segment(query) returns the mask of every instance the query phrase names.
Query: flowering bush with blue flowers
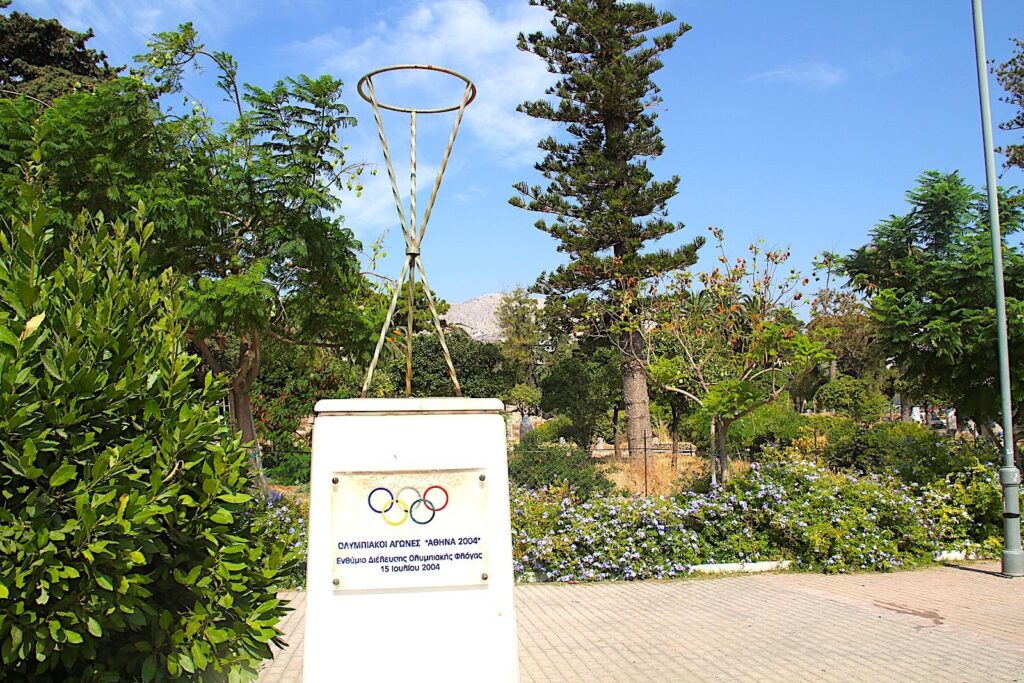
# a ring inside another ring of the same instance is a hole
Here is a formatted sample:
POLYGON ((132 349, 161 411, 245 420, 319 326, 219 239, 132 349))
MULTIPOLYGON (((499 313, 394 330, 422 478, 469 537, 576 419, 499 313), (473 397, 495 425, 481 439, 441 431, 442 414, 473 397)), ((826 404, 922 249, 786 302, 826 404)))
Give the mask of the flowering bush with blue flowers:
MULTIPOLYGON (((581 500, 578 491, 564 483, 542 489, 513 488, 511 500, 514 571, 519 580, 566 581, 629 580, 681 576, 692 572, 693 565, 789 559, 799 568, 832 573, 875 570, 888 571, 930 562, 938 551, 955 550, 982 556, 999 555, 1001 494, 992 468, 976 465, 922 485, 905 482, 893 475, 837 472, 790 449, 771 457, 707 493, 688 492, 669 497, 638 497, 609 493, 581 500)), ((275 494, 256 510, 259 534, 267 548, 288 546, 306 555, 306 500, 275 494)), ((282 589, 303 586, 305 566, 297 562, 289 566, 282 589)))
POLYGON ((992 467, 977 464, 932 481, 922 488, 921 496, 924 514, 931 524, 929 530, 938 550, 962 551, 972 555, 998 557, 1002 546, 1002 500, 997 471, 992 467))
POLYGON ((930 561, 936 551, 981 544, 999 528, 992 520, 993 502, 998 503, 998 487, 980 471, 921 487, 884 475, 863 476, 831 470, 811 460, 790 455, 760 464, 707 494, 687 493, 672 497, 638 498, 610 495, 583 501, 572 498, 565 489, 513 491, 512 502, 515 574, 526 580, 561 581, 661 578, 689 573, 694 564, 742 562, 788 559, 805 568, 829 572, 899 569, 930 561))
POLYGON ((278 589, 295 589, 304 587, 306 567, 305 563, 308 539, 307 529, 308 511, 308 500, 294 495, 284 495, 272 489, 267 500, 254 500, 249 507, 248 512, 252 519, 253 530, 266 551, 261 556, 269 556, 270 549, 275 548, 294 550, 287 565, 283 566, 279 574, 278 589))

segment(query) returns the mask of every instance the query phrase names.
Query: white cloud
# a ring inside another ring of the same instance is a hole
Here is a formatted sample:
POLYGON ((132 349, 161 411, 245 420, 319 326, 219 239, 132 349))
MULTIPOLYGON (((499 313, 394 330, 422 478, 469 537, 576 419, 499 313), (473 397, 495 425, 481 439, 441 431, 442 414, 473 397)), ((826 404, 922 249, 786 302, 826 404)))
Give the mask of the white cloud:
POLYGON ((751 76, 748 80, 791 84, 819 89, 823 89, 839 85, 847 80, 848 75, 846 70, 835 65, 820 61, 812 61, 786 65, 751 76))
MULTIPOLYGON (((465 128, 503 163, 517 165, 535 158, 536 142, 550 127, 514 111, 520 101, 537 98, 552 80, 541 59, 515 49, 517 33, 540 30, 548 26, 548 13, 544 10, 519 3, 492 8, 479 0, 441 0, 437 2, 421 2, 405 14, 392 20, 377 22, 358 43, 350 45, 351 32, 322 34, 296 47, 321 51, 324 72, 342 74, 350 86, 366 72, 388 64, 427 63, 445 66, 468 76, 478 86, 478 96, 465 116, 465 128)), ((447 82, 433 74, 403 76, 388 73, 375 79, 377 94, 381 101, 410 104, 442 104, 430 90, 436 86, 448 95, 443 104, 457 104, 462 89, 456 81, 447 82)))
MULTIPOLYGON (((357 80, 367 72, 391 64, 413 63, 441 65, 468 76, 478 88, 478 96, 466 112, 447 176, 462 171, 465 164, 516 167, 533 162, 538 157, 537 142, 552 126, 515 112, 516 104, 540 97, 553 78, 539 58, 516 49, 516 34, 541 30, 548 26, 548 12, 520 3, 491 7, 479 0, 440 0, 436 2, 419 2, 402 15, 373 23, 358 34, 362 39, 353 43, 353 30, 341 27, 293 46, 294 52, 320 56, 320 71, 340 76, 347 84, 350 105, 359 118, 361 126, 348 132, 349 158, 378 160, 378 175, 365 177, 363 198, 346 197, 346 224, 367 241, 384 228, 397 232, 398 220, 370 109, 354 93, 357 80)), ((464 86, 456 79, 425 72, 390 73, 378 75, 374 80, 378 101, 407 106, 433 107, 459 103, 464 86)), ((418 116, 418 160, 419 213, 422 217, 455 114, 418 116)), ((409 136, 407 115, 382 112, 403 202, 408 207, 409 136)))
POLYGON ((244 0, 220 0, 216 3, 204 0, 57 0, 20 0, 14 9, 43 17, 56 16, 65 26, 80 31, 92 28, 97 36, 90 47, 101 47, 110 55, 111 61, 130 65, 133 55, 145 52, 145 44, 156 32, 173 30, 181 23, 191 20, 200 32, 200 38, 209 42, 216 42, 217 37, 229 28, 256 17, 264 8, 263 3, 244 0))

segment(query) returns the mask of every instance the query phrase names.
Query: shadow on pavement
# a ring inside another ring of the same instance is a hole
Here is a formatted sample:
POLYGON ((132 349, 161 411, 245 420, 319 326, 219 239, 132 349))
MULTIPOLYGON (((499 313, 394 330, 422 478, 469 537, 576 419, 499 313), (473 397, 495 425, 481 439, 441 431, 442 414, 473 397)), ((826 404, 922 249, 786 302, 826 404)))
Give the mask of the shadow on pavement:
POLYGON ((1013 578, 998 571, 965 565, 945 563, 942 566, 953 569, 964 571, 984 574, 1004 579, 1011 579, 1013 578))

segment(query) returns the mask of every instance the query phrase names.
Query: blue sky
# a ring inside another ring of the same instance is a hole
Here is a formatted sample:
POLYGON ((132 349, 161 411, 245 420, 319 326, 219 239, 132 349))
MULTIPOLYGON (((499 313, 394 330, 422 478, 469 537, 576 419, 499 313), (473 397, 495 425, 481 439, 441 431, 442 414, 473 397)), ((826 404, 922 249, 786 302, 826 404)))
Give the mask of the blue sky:
MULTIPOLYGON (((729 252, 739 255, 752 239, 793 249, 792 265, 806 271, 813 256, 824 249, 846 251, 864 243, 872 226, 890 214, 906 211, 903 196, 923 170, 958 170, 979 186, 984 176, 969 0, 861 0, 854 2, 811 0, 662 0, 656 3, 693 27, 666 57, 666 67, 655 76, 664 97, 659 119, 667 152, 652 165, 659 176, 680 175, 680 193, 669 205, 671 217, 688 227, 663 241, 668 247, 718 226, 725 230, 729 252)), ((403 246, 370 109, 354 92, 359 77, 371 69, 394 63, 435 63, 465 73, 479 85, 479 99, 468 108, 424 243, 424 256, 433 289, 451 302, 532 283, 539 272, 562 262, 553 240, 532 226, 538 216, 508 206, 513 181, 538 182, 536 141, 552 129, 513 111, 519 101, 539 97, 550 78, 537 58, 515 50, 515 34, 547 27, 547 13, 520 0, 379 0, 375 2, 297 0, 292 2, 169 0, 17 0, 12 9, 57 18, 73 28, 95 28, 94 44, 122 64, 143 50, 147 36, 191 19, 208 46, 235 54, 244 80, 264 87, 287 75, 330 73, 347 83, 346 102, 361 124, 347 133, 351 160, 375 163, 382 172, 368 179, 363 197, 346 197, 344 212, 348 225, 367 245, 387 229, 386 244, 391 255, 379 269, 396 275, 403 246)), ((1011 53, 1010 37, 1024 38, 1024 4, 1018 0, 985 0, 988 57, 1003 62, 1011 53)), ((452 120, 428 121, 421 116, 419 144, 421 214, 452 120)), ((378 97, 415 105, 458 99, 458 88, 437 80, 438 93, 424 92, 425 80, 378 79, 378 97)), ((385 119, 403 190, 407 185, 408 121, 397 115, 385 119)), ((218 110, 209 73, 189 76, 187 92, 218 110)), ((996 123, 1013 115, 1004 104, 993 102, 996 123)), ((1024 184, 1020 171, 1009 171, 1002 184, 1024 184)), ((1020 135, 996 131, 997 143, 1021 139, 1020 135)), ((701 263, 714 259, 707 247, 701 263)))

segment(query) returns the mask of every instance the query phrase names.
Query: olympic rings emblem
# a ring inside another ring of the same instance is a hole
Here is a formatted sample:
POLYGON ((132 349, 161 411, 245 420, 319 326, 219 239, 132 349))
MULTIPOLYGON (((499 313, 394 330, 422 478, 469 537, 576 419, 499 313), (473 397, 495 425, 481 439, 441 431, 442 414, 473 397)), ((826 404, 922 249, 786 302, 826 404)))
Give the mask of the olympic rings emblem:
POLYGON ((425 525, 431 523, 438 512, 446 508, 449 502, 449 495, 446 489, 438 485, 432 485, 421 493, 417 488, 410 486, 403 487, 395 494, 387 487, 375 487, 367 497, 368 508, 380 516, 389 526, 399 526, 409 520, 416 524, 425 525), (443 494, 443 504, 439 501, 443 494))

